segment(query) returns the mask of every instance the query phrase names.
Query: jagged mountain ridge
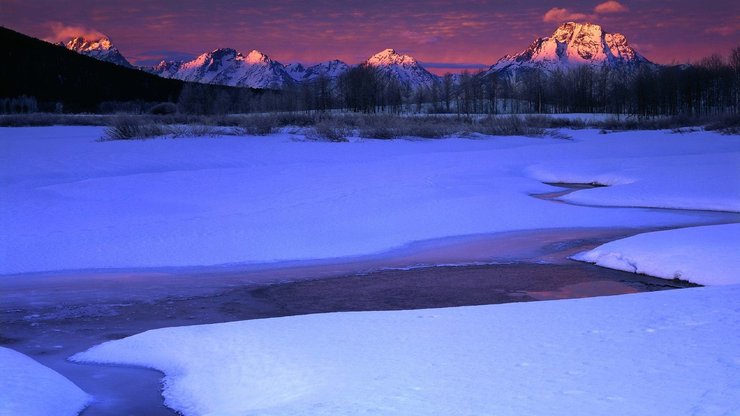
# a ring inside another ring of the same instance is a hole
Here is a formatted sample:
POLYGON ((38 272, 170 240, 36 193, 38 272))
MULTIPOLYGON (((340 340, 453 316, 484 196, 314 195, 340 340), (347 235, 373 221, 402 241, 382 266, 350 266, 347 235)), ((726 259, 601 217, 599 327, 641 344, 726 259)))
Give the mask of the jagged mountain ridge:
MULTIPOLYGON (((306 67, 299 63, 283 65, 258 51, 254 50, 245 57, 233 49, 219 49, 187 62, 161 62, 150 71, 161 76, 189 81, 237 86, 248 86, 258 88, 283 88, 289 85, 312 82, 322 76, 334 81, 352 67, 339 60, 333 60, 306 67)), ((384 75, 394 79, 400 84, 413 90, 420 88, 429 88, 440 79, 425 69, 411 56, 398 54, 394 49, 387 49, 370 57, 363 64, 375 67, 384 75)))
POLYGON ((106 36, 94 39, 87 39, 81 36, 70 38, 67 42, 59 42, 59 45, 81 54, 95 58, 99 60, 109 62, 126 67, 133 68, 133 67, 112 43, 110 39, 106 36))
POLYGON ((260 88, 283 88, 293 83, 293 79, 288 73, 283 65, 257 50, 253 50, 244 55, 231 48, 222 48, 201 55, 192 60, 184 62, 161 62, 150 70, 150 72, 163 77, 195 82, 233 86, 260 88))
MULTIPOLYGON (((284 65, 270 58, 265 54, 253 49, 246 56, 231 48, 221 48, 210 52, 204 53, 189 61, 163 61, 152 67, 141 67, 147 72, 166 78, 202 83, 255 88, 284 88, 290 85, 312 82, 323 76, 333 82, 352 67, 341 60, 331 60, 307 67, 299 63, 284 65)), ((370 57, 363 63, 378 68, 381 74, 390 77, 409 89, 430 88, 440 78, 424 69, 412 56, 398 54, 394 49, 386 49, 370 57)), ((60 46, 94 58, 128 67, 133 67, 120 53, 107 36, 97 39, 86 39, 82 37, 76 37, 66 42, 60 42, 60 46)))
POLYGON ((525 50, 517 54, 505 56, 489 68, 486 74, 498 73, 511 75, 521 70, 540 69, 549 72, 557 70, 564 70, 582 65, 589 66, 595 68, 606 67, 624 69, 635 69, 642 65, 655 65, 632 48, 623 34, 605 32, 599 24, 567 22, 558 27, 551 36, 538 38, 525 50))
POLYGON ((311 82, 322 76, 332 79, 336 79, 349 68, 347 64, 338 60, 329 61, 306 67, 299 63, 284 65, 271 59, 266 55, 254 49, 245 56, 233 49, 225 48, 203 54, 193 60, 184 62, 170 61, 163 61, 152 68, 150 72, 164 77, 204 83, 213 83, 232 86, 244 86, 256 88, 281 88, 298 83, 311 82))

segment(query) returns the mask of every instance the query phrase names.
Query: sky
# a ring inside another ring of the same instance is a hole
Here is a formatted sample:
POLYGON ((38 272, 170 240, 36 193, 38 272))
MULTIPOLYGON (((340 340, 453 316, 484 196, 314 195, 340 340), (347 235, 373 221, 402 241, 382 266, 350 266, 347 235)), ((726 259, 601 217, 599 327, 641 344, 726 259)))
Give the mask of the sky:
POLYGON ((387 48, 412 55, 431 71, 438 73, 474 70, 491 65, 504 55, 520 52, 538 37, 548 36, 564 21, 599 23, 606 31, 623 33, 637 51, 652 61, 665 64, 691 62, 714 53, 728 55, 731 48, 740 46, 740 2, 731 0, 706 1, 688 0, 590 0, 566 1, 532 0, 506 1, 499 0, 417 1, 361 0, 246 0, 128 0, 124 2, 106 2, 98 0, 0 0, 0 25, 34 37, 55 41, 78 34, 105 33, 128 60, 139 65, 151 65, 163 59, 185 59, 222 47, 230 47, 244 53, 256 49, 283 63, 301 62, 307 64, 338 58, 351 64, 363 61, 373 54, 387 48))

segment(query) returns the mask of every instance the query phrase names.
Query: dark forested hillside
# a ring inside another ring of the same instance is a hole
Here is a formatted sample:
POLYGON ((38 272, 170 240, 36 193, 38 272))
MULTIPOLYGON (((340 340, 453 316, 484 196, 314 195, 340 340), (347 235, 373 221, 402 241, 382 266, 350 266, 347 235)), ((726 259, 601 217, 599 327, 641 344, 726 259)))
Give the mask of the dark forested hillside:
MULTIPOLYGON (((99 112, 103 103, 142 102, 146 103, 170 101, 175 102, 179 99, 181 91, 191 84, 178 80, 166 79, 141 71, 97 60, 35 38, 30 37, 0 26, 0 99, 27 97, 33 100, 38 110, 49 111, 62 109, 66 112, 77 112, 82 111, 99 112)), ((207 97, 254 95, 256 91, 242 88, 199 85, 195 87, 207 97)))
POLYGON ((179 81, 165 79, 137 70, 123 67, 84 56, 55 45, 30 37, 5 28, 0 29, 0 97, 10 98, 24 96, 35 97, 40 106, 60 102, 66 111, 94 111, 102 101, 164 101, 177 100, 184 83, 179 81))

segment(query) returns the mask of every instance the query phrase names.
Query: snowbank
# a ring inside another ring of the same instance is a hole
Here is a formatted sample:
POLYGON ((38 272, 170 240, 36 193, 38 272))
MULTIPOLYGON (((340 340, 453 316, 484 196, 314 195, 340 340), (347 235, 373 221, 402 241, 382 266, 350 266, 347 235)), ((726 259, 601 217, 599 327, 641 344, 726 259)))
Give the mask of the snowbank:
POLYGON ((694 215, 630 209, 608 209, 558 204, 533 198, 529 194, 554 191, 546 182, 601 181, 615 186, 574 192, 565 198, 593 205, 659 206, 740 211, 740 186, 736 180, 740 158, 740 143, 736 138, 701 132, 681 135, 662 132, 635 132, 601 135, 592 130, 569 132, 574 140, 515 137, 502 137, 479 140, 371 140, 348 143, 299 142, 288 133, 262 137, 223 137, 97 142, 101 127, 0 128, 0 274, 76 269, 193 266, 331 258, 378 253, 417 241, 464 235, 549 228, 670 226, 704 223, 709 220, 694 215))
POLYGON ((84 409, 89 402, 90 397, 65 377, 22 354, 8 348, 0 347, 0 411, 0 415, 46 416, 51 415, 76 415, 84 409))
POLYGON ((572 259, 593 263, 605 267, 670 279, 678 278, 705 285, 717 285, 740 284, 740 223, 727 225, 706 226, 646 233, 604 244, 592 250, 574 255, 572 259))
POLYGON ((153 330, 124 339, 108 342, 72 357, 75 361, 130 364, 158 368, 166 374, 164 393, 167 405, 187 415, 298 415, 376 414, 393 415, 476 415, 484 414, 553 415, 740 414, 737 353, 740 349, 740 327, 740 286, 721 286, 588 299, 426 310, 324 314, 153 330))
POLYGON ((735 144, 710 133, 673 134, 657 131, 638 131, 611 134, 597 138, 587 138, 578 145, 572 154, 530 166, 531 176, 546 182, 597 183, 610 186, 574 192, 559 199, 572 203, 601 206, 672 208, 739 212, 740 208, 740 183, 737 179, 740 174, 740 144, 735 137, 726 137, 735 144))

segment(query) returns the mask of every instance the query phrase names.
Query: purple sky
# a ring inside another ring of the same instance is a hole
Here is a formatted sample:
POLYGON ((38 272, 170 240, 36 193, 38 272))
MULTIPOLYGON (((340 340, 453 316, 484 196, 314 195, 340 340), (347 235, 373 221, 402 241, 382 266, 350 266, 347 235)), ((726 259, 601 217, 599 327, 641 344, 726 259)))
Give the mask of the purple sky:
POLYGON ((651 0, 569 1, 523 0, 517 1, 477 0, 442 1, 330 0, 273 0, 251 1, 221 0, 200 1, 190 0, 163 1, 149 0, 128 0, 124 2, 108 2, 97 0, 0 0, 0 25, 37 37, 51 40, 72 34, 98 31, 108 35, 124 56, 136 64, 150 64, 161 59, 190 57, 221 47, 231 47, 243 52, 256 48, 283 63, 297 62, 312 63, 330 59, 340 59, 354 64, 388 47, 413 55, 432 71, 439 73, 491 65, 504 54, 520 52, 537 37, 550 35, 559 24, 567 20, 588 21, 602 25, 606 31, 623 33, 634 47, 647 58, 659 63, 685 62, 699 59, 712 53, 727 55, 732 47, 740 46, 740 2, 729 0, 708 1, 686 0, 655 1, 651 0))

